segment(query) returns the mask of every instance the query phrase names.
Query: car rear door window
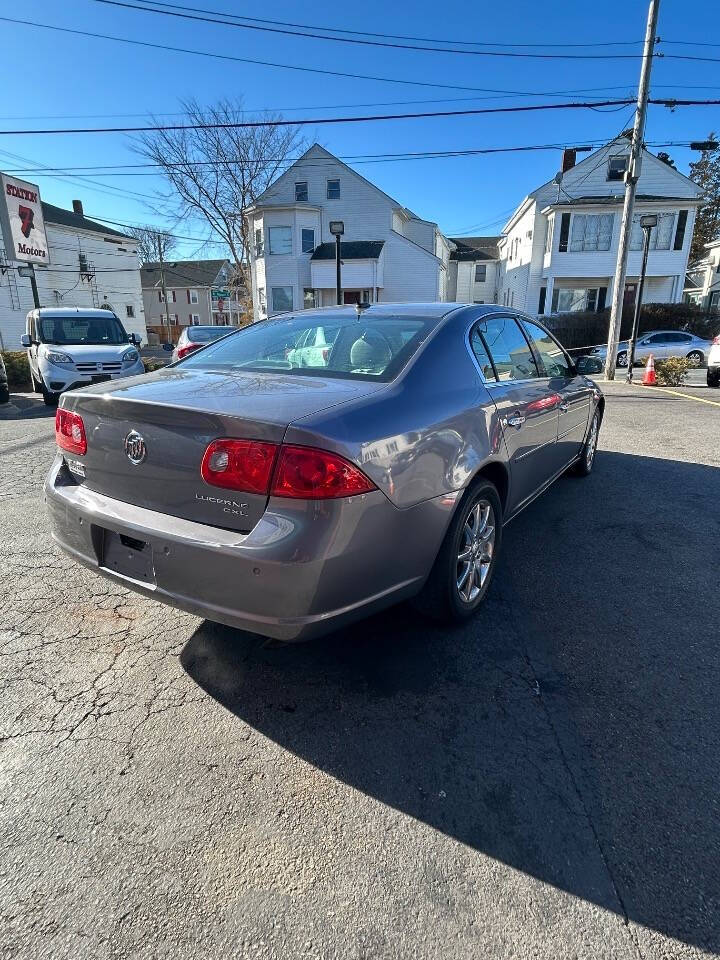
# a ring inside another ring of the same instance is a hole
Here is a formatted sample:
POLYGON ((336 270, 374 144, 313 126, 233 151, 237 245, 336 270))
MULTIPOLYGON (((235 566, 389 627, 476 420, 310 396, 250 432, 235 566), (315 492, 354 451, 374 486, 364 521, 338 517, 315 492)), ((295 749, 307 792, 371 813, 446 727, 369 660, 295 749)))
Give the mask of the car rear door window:
POLYGON ((484 379, 492 382, 496 381, 495 373, 492 362, 484 342, 478 326, 475 326, 471 332, 470 339, 470 346, 479 366, 484 379))
POLYGON ((481 335, 491 356, 499 381, 520 380, 539 378, 539 372, 528 341, 514 318, 509 316, 491 316, 478 323, 476 328, 481 335))
POLYGON ((525 330, 534 346, 547 376, 554 378, 558 377, 567 378, 573 377, 575 373, 572 363, 562 349, 548 333, 539 326, 529 321, 523 320, 525 330))

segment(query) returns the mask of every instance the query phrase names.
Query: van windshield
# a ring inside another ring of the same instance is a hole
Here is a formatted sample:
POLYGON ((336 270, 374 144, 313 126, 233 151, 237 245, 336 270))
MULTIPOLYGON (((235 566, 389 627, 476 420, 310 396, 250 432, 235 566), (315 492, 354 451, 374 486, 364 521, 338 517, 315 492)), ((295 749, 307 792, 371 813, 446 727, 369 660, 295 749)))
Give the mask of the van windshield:
POLYGON ((182 366, 210 369, 247 370, 296 375, 389 381, 401 370, 436 323, 431 317, 393 316, 315 314, 311 315, 286 315, 254 324, 182 360, 182 366))
POLYGON ((71 316, 44 316, 37 322, 38 337, 41 342, 56 345, 120 345, 128 342, 128 337, 117 317, 90 317, 79 315, 71 316))

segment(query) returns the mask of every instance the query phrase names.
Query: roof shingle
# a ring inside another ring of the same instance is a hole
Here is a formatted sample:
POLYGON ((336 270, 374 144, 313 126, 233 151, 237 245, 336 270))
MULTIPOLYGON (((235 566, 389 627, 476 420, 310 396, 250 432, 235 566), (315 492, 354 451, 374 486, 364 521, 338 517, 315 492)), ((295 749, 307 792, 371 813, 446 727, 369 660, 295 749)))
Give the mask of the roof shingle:
MULTIPOLYGON (((340 248, 341 258, 344 260, 375 259, 379 257, 384 245, 384 241, 341 241, 340 248)), ((336 251, 335 242, 317 245, 312 255, 311 260, 335 260, 336 251)))
MULTIPOLYGON (((164 263, 165 286, 174 287, 209 287, 213 285, 222 267, 229 262, 224 259, 212 259, 214 260, 169 261, 164 263)), ((141 265, 141 283, 143 289, 153 289, 160 285, 160 262, 151 262, 141 265)), ((228 269, 228 283, 230 271, 228 269)))
POLYGON ((448 237, 450 241, 456 245, 457 249, 451 252, 449 259, 459 261, 497 260, 499 256, 498 249, 499 236, 480 236, 478 237, 448 237))

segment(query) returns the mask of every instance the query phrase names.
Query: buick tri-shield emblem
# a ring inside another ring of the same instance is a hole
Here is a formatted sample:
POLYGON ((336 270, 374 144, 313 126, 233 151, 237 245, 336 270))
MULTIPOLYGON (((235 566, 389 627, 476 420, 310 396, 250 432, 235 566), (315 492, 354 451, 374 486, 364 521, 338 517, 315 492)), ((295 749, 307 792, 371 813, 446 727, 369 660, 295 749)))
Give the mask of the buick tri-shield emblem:
POLYGON ((124 449, 127 456, 131 463, 135 464, 139 464, 145 459, 147 450, 144 439, 141 434, 133 430, 128 433, 124 441, 124 449))

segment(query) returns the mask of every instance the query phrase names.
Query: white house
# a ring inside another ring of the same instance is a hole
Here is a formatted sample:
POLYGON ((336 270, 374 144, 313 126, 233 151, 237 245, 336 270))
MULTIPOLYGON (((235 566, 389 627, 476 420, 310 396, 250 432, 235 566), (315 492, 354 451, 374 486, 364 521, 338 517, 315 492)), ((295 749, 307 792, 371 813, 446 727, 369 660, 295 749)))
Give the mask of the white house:
POLYGON ((447 300, 468 303, 497 303, 499 276, 499 258, 498 243, 501 237, 471 237, 449 238, 452 246, 448 274, 447 300))
MULTIPOLYGON (((137 246, 134 239, 84 216, 81 202, 75 199, 72 212, 43 202, 42 207, 48 242, 48 265, 35 265, 35 272, 41 306, 76 307, 109 307, 115 311, 127 331, 139 334, 146 340, 146 333, 137 246)), ((19 264, 8 259, 4 249, 0 245, 0 349, 20 350, 20 337, 25 331, 25 316, 34 306, 30 279, 17 273, 19 264)))
MULTIPOLYGON (((611 302, 623 205, 624 175, 629 153, 629 141, 623 135, 575 164, 575 150, 564 151, 562 175, 527 195, 506 224, 499 244, 500 260, 498 302, 538 315, 579 310, 600 311, 611 302)), ((651 234, 644 302, 681 302, 697 207, 701 204, 699 187, 688 178, 643 149, 630 246, 625 294, 626 306, 634 303, 641 264, 643 234, 638 220, 645 213, 658 214, 658 224, 651 234)))
POLYGON ((688 267, 687 284, 685 290, 685 300, 703 307, 710 312, 720 313, 720 239, 706 245, 707 254, 703 259, 692 264, 688 267))
POLYGON ((254 314, 256 319, 284 311, 336 303, 335 241, 329 230, 330 221, 343 220, 344 234, 341 245, 343 302, 442 301, 448 299, 447 281, 451 245, 433 222, 424 221, 316 143, 266 190, 247 212, 251 246, 251 271, 254 314))

